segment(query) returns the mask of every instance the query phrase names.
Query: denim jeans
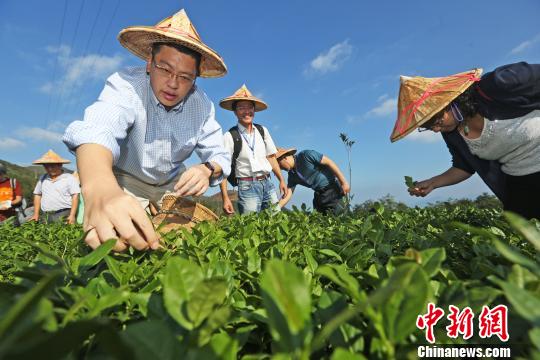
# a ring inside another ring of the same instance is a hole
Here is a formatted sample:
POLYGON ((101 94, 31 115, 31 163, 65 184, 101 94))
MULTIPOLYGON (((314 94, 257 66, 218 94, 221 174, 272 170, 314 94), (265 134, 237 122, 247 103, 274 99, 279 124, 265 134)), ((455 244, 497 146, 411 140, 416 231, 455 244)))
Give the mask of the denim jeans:
POLYGON ((259 212, 279 202, 275 187, 270 178, 262 180, 246 181, 248 180, 238 180, 238 193, 239 195, 238 206, 240 214, 244 214, 252 212, 259 212))

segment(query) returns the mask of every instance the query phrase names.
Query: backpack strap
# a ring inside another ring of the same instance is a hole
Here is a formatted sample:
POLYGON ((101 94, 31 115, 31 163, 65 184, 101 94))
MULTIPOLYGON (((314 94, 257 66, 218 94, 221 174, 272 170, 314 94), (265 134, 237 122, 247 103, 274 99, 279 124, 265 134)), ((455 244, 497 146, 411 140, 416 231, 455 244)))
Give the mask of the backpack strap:
POLYGON ((242 148, 242 140, 239 131, 238 126, 232 126, 229 130, 233 140, 233 151, 231 165, 231 170, 230 174, 228 178, 229 183, 233 186, 237 186, 236 171, 236 162, 242 148))
POLYGON ((254 125, 257 130, 258 130, 262 137, 264 142, 265 142, 266 145, 266 143, 265 132, 263 126, 259 124, 255 124, 254 122, 253 126, 254 125))

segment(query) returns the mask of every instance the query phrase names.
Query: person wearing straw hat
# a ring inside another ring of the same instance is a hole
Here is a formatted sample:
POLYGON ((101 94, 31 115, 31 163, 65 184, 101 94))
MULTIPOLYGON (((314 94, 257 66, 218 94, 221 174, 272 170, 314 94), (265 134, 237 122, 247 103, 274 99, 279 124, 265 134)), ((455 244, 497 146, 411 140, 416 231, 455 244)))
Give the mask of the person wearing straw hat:
POLYGON ((232 95, 221 100, 219 105, 226 110, 233 111, 238 120, 238 124, 223 135, 224 146, 232 156, 231 173, 228 179, 221 182, 221 191, 224 211, 229 215, 235 212, 227 191, 227 181, 234 186, 238 186, 238 207, 240 214, 260 211, 276 205, 276 210, 279 200, 274 185, 270 178, 270 172, 273 171, 278 180, 282 198, 286 196, 287 188, 275 156, 277 150, 267 128, 253 122, 256 112, 266 110, 268 106, 264 101, 252 95, 245 84, 232 95))
POLYGON ((196 84, 197 77, 213 78, 225 76, 227 69, 223 59, 203 42, 184 9, 152 26, 134 26, 123 29, 118 36, 121 45, 146 62, 146 66, 125 69, 109 77, 98 101, 86 109, 83 121, 76 121, 69 125, 63 137, 65 144, 76 153, 78 168, 85 200, 84 231, 90 231, 85 241, 94 249, 109 238, 118 238, 115 251, 121 251, 131 246, 139 250, 159 248, 159 239, 145 211, 151 204, 158 204, 165 193, 172 192, 179 196, 201 195, 211 186, 217 186, 230 170, 230 156, 223 146, 221 127, 216 120, 214 104, 196 84), (183 164, 193 153, 197 154, 202 162, 188 168, 183 164))
POLYGON ((61 218, 66 217, 67 223, 74 224, 76 220, 76 214, 78 206, 78 200, 80 192, 80 187, 77 179, 71 174, 64 172, 63 165, 71 162, 62 158, 51 149, 39 159, 33 162, 33 164, 44 166, 46 174, 40 177, 34 189, 34 214, 31 219, 36 221, 40 220, 44 223, 48 223, 57 221, 61 218))
POLYGON ((279 148, 276 155, 280 168, 288 172, 288 191, 287 196, 280 200, 280 206, 283 207, 289 202, 294 192, 297 185, 302 185, 314 190, 313 205, 314 209, 324 214, 337 213, 340 211, 340 203, 343 196, 350 192, 350 186, 345 177, 337 165, 330 158, 314 150, 304 150, 297 153, 295 148, 279 148))
POLYGON ((414 196, 425 196, 435 189, 462 182, 477 173, 503 204, 504 209, 512 211, 528 218, 540 218, 540 65, 521 62, 502 66, 480 77, 482 70, 477 69, 441 78, 402 77, 398 105, 398 117, 391 136, 391 142, 401 139, 416 129, 441 132, 452 156, 452 166, 446 171, 429 179, 417 182, 408 192, 414 196))

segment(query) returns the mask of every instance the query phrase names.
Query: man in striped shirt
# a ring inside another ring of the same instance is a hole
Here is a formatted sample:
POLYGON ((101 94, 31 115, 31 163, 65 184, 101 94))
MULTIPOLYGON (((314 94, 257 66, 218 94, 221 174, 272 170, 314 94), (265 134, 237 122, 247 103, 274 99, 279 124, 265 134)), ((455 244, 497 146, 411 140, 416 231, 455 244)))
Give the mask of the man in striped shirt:
POLYGON ((230 172, 230 156, 223 146, 221 126, 216 122, 214 104, 195 83, 197 77, 219 77, 226 73, 226 67, 220 56, 202 42, 184 10, 177 13, 154 26, 133 26, 120 31, 119 40, 123 46, 146 61, 146 67, 126 69, 110 76, 98 100, 86 109, 83 121, 74 121, 66 130, 63 140, 70 149, 76 152, 78 168, 85 202, 84 231, 90 231, 85 241, 94 249, 109 238, 118 238, 115 250, 121 251, 131 246, 139 250, 159 248, 159 239, 143 208, 150 203, 158 203, 165 192, 171 191, 180 196, 202 195, 210 185, 216 186, 230 172), (195 151, 201 160, 201 164, 186 168, 184 162, 195 151))

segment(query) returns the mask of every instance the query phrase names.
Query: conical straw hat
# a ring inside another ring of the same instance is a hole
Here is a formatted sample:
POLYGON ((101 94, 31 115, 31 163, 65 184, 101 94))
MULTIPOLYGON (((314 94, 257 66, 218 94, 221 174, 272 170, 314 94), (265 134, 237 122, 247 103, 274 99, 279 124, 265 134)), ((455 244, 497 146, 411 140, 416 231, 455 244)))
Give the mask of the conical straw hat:
POLYGON ((280 160, 279 159, 282 157, 289 155, 293 155, 295 154, 297 150, 294 148, 284 149, 286 148, 279 148, 279 147, 277 148, 276 159, 280 160))
POLYGON ((402 76, 400 79, 400 87, 398 103, 398 116, 390 140, 394 142, 404 137, 429 120, 435 115, 447 106, 475 82, 480 80, 482 69, 473 69, 473 70, 445 77, 432 78, 418 77, 408 77, 402 76))
POLYGON ((132 26, 124 29, 118 34, 118 39, 122 45, 134 54, 146 61, 150 58, 153 43, 163 42, 164 43, 176 43, 187 47, 201 54, 202 56, 199 72, 201 77, 211 78, 224 76, 227 72, 226 66, 219 54, 202 42, 200 37, 187 15, 184 8, 174 15, 163 20, 154 26, 132 26))
POLYGON ((48 150, 42 157, 37 160, 34 161, 33 164, 65 164, 70 163, 70 161, 62 158, 52 150, 48 150))
POLYGON ((252 94, 246 86, 245 84, 240 88, 232 95, 221 100, 219 105, 223 108, 227 110, 233 111, 232 107, 234 102, 243 100, 250 101, 254 102, 255 106, 255 111, 259 111, 266 110, 268 106, 265 102, 258 98, 252 95, 252 94))

